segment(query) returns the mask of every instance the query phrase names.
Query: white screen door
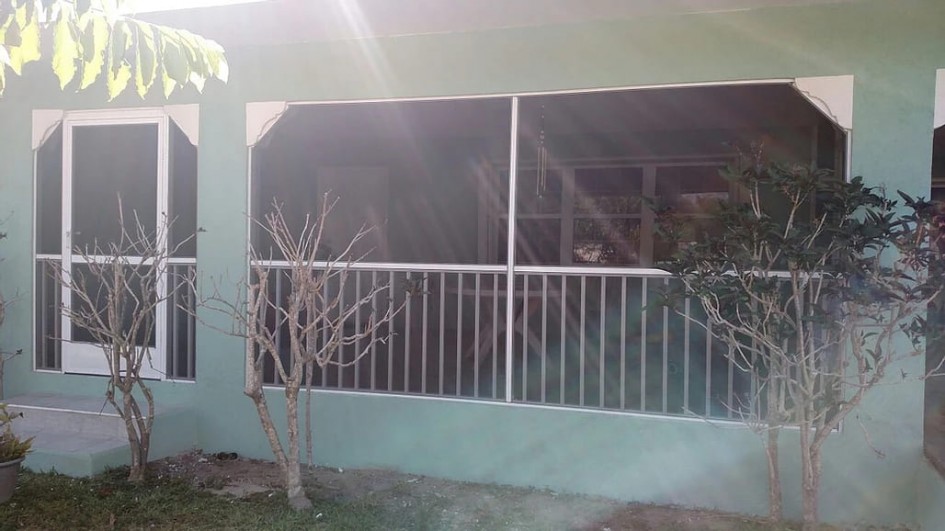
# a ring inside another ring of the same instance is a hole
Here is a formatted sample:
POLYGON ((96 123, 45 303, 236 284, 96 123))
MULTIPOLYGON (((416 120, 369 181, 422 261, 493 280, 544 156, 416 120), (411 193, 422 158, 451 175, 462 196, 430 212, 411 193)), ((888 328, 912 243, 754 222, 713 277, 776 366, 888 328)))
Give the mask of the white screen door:
MULTIPOLYGON (((107 249, 108 245, 119 241, 123 230, 132 235, 136 235, 136 224, 140 224, 148 235, 165 234, 159 228, 164 219, 168 204, 167 117, 160 111, 135 110, 107 114, 99 113, 67 115, 64 120, 63 155, 63 222, 62 255, 64 272, 76 279, 85 274, 86 292, 96 292, 95 278, 87 274, 89 262, 105 260, 105 256, 96 254, 95 249, 107 249), (119 197, 124 221, 119 217, 119 197)), ((62 364, 64 372, 87 374, 109 374, 107 361, 102 349, 88 330, 72 322, 66 314, 62 316, 62 364)), ((145 378, 163 379, 165 367, 165 343, 166 309, 161 304, 153 317, 154 328, 136 338, 138 347, 149 346, 150 362, 145 361, 140 374, 145 378)), ((62 304, 76 309, 80 303, 69 289, 63 288, 62 304)), ((142 264, 142 256, 125 256, 129 266, 142 264)), ((166 279, 157 279, 157 289, 162 295, 167 288, 166 279)), ((166 249, 167 241, 159 241, 158 245, 166 249)))

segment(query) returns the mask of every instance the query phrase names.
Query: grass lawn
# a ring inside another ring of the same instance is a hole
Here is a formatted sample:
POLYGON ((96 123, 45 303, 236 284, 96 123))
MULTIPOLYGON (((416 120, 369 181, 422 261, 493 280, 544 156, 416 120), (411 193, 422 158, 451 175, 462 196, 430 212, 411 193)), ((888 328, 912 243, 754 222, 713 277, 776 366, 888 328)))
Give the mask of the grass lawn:
POLYGON ((177 478, 150 479, 145 485, 135 486, 125 481, 127 471, 118 469, 90 478, 75 479, 60 475, 21 473, 19 487, 11 500, 0 507, 0 530, 17 529, 73 529, 77 528, 116 529, 142 528, 161 529, 436 529, 434 523, 424 511, 396 514, 370 503, 340 503, 320 499, 314 512, 295 513, 287 507, 284 495, 280 492, 260 493, 241 499, 213 494, 177 478))
POLYGON ((285 496, 276 488, 244 491, 237 497, 218 493, 227 486, 246 485, 247 477, 255 480, 254 486, 263 483, 261 474, 273 472, 274 464, 247 460, 220 462, 195 454, 183 466, 180 459, 153 472, 147 483, 137 486, 125 482, 127 469, 116 469, 92 478, 75 479, 59 475, 22 472, 16 493, 9 502, 0 506, 0 531, 16 529, 268 529, 399 530, 542 530, 571 529, 592 530, 755 531, 796 528, 773 528, 757 519, 708 511, 629 504, 603 499, 559 494, 546 491, 454 482, 384 471, 346 471, 324 468, 311 473, 305 485, 316 507, 311 512, 295 513, 287 507, 285 496), (179 476, 168 470, 184 470, 179 476))
POLYGON ((147 528, 168 529, 381 529, 436 529, 435 523, 425 511, 413 511, 397 514, 371 503, 346 503, 318 500, 316 510, 298 514, 287 508, 285 497, 280 492, 260 493, 241 499, 216 495, 176 478, 151 479, 145 485, 135 486, 125 482, 126 471, 118 469, 92 478, 75 479, 59 475, 21 473, 18 489, 12 499, 0 507, 0 529, 67 529, 84 528, 107 529, 147 528))

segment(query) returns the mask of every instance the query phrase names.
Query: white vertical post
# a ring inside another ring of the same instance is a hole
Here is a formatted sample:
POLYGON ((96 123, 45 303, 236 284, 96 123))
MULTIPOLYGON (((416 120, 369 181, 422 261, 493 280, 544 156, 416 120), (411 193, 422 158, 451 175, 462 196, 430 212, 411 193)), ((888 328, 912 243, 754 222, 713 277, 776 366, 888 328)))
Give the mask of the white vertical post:
POLYGON ((506 321, 505 325, 506 335, 505 347, 506 357, 505 402, 512 402, 513 376, 514 321, 515 272, 516 224, 518 133, 519 121, 519 97, 513 97, 511 103, 510 152, 507 235, 507 274, 506 297, 506 321))

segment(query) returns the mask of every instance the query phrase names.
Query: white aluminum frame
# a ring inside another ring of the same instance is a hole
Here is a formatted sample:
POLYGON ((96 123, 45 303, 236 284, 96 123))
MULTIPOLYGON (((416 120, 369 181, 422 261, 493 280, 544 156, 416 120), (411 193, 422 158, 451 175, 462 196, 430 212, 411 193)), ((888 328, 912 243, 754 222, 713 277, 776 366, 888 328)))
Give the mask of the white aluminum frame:
MULTIPOLYGON (((74 256, 72 251, 73 171, 73 128, 78 127, 145 124, 155 124, 158 129, 156 198, 157 202, 155 226, 159 228, 168 214, 169 176, 169 117, 162 108, 138 108, 95 111, 81 111, 67 112, 63 117, 62 196, 62 267, 65 275, 71 275, 73 264, 89 263, 88 261, 74 256)), ((109 371, 100 347, 92 343, 73 342, 71 320, 64 313, 61 317, 62 347, 62 373, 108 375, 109 371)), ((160 380, 166 379, 166 304, 164 300, 167 290, 167 280, 161 277, 155 285, 162 300, 155 310, 155 346, 150 351, 150 362, 141 369, 141 377, 160 380)), ((64 306, 72 304, 72 292, 63 286, 61 302, 64 306)), ((159 247, 166 250, 168 245, 166 231, 157 230, 159 247)), ((91 257, 94 262, 100 257, 91 257)))
MULTIPOLYGON (((276 121, 292 106, 347 105, 382 103, 490 99, 508 99, 511 103, 508 215, 509 220, 516 220, 518 152, 519 101, 521 97, 595 93, 636 90, 758 85, 780 85, 795 86, 797 78, 770 78, 684 83, 672 83, 552 90, 457 95, 350 99, 302 100, 284 102, 286 108, 272 120, 276 121)), ((487 265, 435 264, 438 270, 446 272, 480 272, 484 273, 503 272, 507 274, 506 301, 513 300, 516 274, 550 274, 620 276, 630 274, 647 278, 668 278, 671 274, 661 269, 642 267, 616 267, 570 266, 552 267, 515 265, 515 221, 507 223, 507 264, 498 266, 487 265)), ((252 249, 253 167, 253 152, 256 144, 247 144, 247 216, 246 249, 252 249)), ((588 411, 582 407, 571 408, 530 404, 512 399, 513 355, 506 356, 505 403, 511 406, 588 411)), ((408 271, 431 264, 364 263, 351 264, 352 269, 370 269, 380 267, 395 267, 399 270, 408 271)), ((475 399, 423 396, 386 392, 319 391, 359 394, 403 396, 419 399, 469 401, 475 399)), ((850 181, 852 156, 852 129, 845 129, 844 179, 850 181)), ((590 410, 599 413, 675 419, 681 418, 664 414, 600 410, 595 408, 590 410)), ((514 351, 514 334, 506 334, 505 347, 507 354, 514 351)), ((514 328, 514 312, 506 311, 506 329, 514 328)), ((257 262, 278 267, 286 262, 266 260, 257 262)), ((246 272, 250 273, 254 262, 247 259, 246 272)), ((265 389, 281 389, 276 386, 266 385, 265 389)), ((255 141, 265 136, 266 128, 255 141)), ((724 422, 714 418, 710 422, 724 422)))

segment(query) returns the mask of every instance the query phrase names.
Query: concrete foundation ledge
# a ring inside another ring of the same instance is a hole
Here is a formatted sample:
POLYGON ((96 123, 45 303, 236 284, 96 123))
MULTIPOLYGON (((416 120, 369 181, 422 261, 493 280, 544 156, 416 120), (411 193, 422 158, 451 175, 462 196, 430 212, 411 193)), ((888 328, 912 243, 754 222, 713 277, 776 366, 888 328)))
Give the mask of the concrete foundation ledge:
MULTIPOLYGON (((103 397, 90 397, 47 394, 30 394, 13 397, 6 401, 11 411, 24 413, 24 417, 16 421, 15 432, 22 437, 34 437, 33 450, 27 457, 24 466, 34 471, 46 472, 51 471, 77 477, 94 475, 110 467, 128 465, 130 460, 125 424, 103 397)), ((164 408, 158 407, 151 440, 150 459, 158 459, 191 450, 196 444, 195 418, 192 412, 185 408, 164 408)))

